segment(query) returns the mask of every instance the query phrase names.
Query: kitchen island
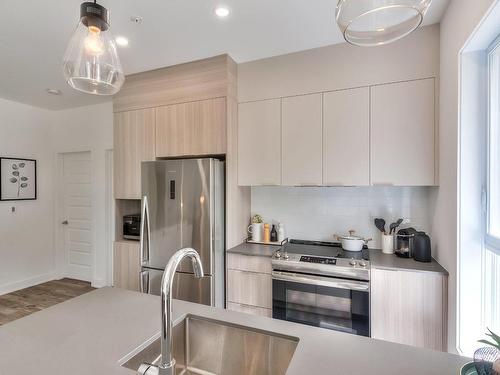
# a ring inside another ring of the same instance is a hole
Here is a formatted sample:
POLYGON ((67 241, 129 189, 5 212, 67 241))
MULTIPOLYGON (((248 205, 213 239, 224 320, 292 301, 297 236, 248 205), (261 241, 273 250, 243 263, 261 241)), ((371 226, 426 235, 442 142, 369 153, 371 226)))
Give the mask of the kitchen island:
MULTIPOLYGON (((121 366, 121 362, 135 352, 142 344, 159 336, 160 324, 160 301, 159 297, 113 288, 104 288, 60 304, 0 327, 0 375, 46 375, 133 374, 134 372, 121 366)), ((198 305, 181 301, 174 301, 174 321, 179 322, 188 314, 278 334, 298 338, 298 344, 287 371, 287 375, 327 374, 358 375, 362 374, 381 375, 393 374, 402 375, 457 375, 467 359, 456 355, 416 348, 328 330, 198 305)))

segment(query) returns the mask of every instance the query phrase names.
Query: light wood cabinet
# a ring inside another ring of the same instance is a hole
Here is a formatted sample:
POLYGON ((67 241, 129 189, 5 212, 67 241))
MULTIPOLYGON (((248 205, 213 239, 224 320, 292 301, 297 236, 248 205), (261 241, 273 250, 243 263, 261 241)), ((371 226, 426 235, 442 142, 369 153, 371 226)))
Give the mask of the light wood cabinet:
POLYGON ((273 99, 239 104, 238 115, 238 185, 243 186, 274 185, 281 185, 281 99, 273 99))
POLYGON ((282 156, 282 184, 288 186, 317 186, 322 184, 322 94, 313 94, 300 96, 284 98, 282 104, 282 143, 283 147, 282 156))
POLYGON ((434 78, 404 82, 371 87, 371 177, 373 185, 426 186, 431 186, 435 184, 435 89, 434 78))
POLYGON ((370 157, 369 153, 370 147, 370 94, 369 87, 325 93, 323 99, 323 185, 334 186, 365 186, 370 184, 370 157))
POLYGON ((156 110, 156 157, 196 156, 226 154, 226 123, 227 119, 226 106, 226 98, 217 98, 205 100, 159 107, 156 110))
POLYGON ((251 256, 240 254, 233 253, 235 254, 228 254, 227 259, 226 265, 228 269, 258 273, 267 274, 271 275, 272 271, 271 261, 269 257, 259 256, 251 256))
POLYGON ((136 291, 140 291, 139 277, 141 268, 140 261, 140 249, 139 242, 123 241, 123 242, 114 242, 113 267, 113 286, 120 288, 136 291))
POLYGON ((114 115, 114 197, 117 199, 141 199, 141 162, 155 160, 155 109, 144 109, 132 111, 116 113, 114 115))
POLYGON ((226 264, 227 268, 226 288, 227 292, 227 308, 235 311, 239 311, 262 316, 272 316, 272 296, 271 257, 251 256, 236 254, 227 254, 226 264))
POLYGON ((227 309, 229 310, 246 313, 248 314, 262 316, 271 318, 272 316, 272 309, 263 308, 259 307, 240 304, 233 303, 228 301, 227 305, 227 309))
POLYGON ((445 349, 447 303, 447 276, 438 273, 424 272, 413 272, 401 270, 396 271, 372 268, 371 273, 371 337, 378 339, 441 351, 445 349))

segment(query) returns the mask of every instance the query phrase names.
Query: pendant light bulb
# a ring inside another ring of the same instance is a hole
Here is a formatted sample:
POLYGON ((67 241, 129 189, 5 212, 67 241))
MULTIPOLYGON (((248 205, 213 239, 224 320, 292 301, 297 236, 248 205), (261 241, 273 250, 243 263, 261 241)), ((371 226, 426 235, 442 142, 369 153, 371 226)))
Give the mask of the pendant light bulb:
POLYGON ((84 42, 85 47, 86 51, 89 55, 98 56, 102 55, 105 49, 104 44, 100 37, 101 30, 95 26, 89 26, 88 29, 88 34, 84 42))
POLYGON ((76 90, 95 95, 113 95, 121 89, 125 79, 123 71, 118 55, 114 39, 109 29, 109 14, 106 8, 98 4, 90 2, 83 2, 80 9, 81 17, 76 29, 72 36, 63 59, 63 68, 64 76, 68 84, 76 90))

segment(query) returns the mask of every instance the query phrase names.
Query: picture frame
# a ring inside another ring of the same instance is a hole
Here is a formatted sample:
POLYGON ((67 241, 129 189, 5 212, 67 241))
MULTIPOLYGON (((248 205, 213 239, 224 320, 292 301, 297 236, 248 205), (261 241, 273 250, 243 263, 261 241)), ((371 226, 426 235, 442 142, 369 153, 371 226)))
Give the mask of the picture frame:
POLYGON ((17 158, 7 157, 0 157, 0 201, 12 201, 35 200, 37 199, 37 161, 33 159, 17 158))

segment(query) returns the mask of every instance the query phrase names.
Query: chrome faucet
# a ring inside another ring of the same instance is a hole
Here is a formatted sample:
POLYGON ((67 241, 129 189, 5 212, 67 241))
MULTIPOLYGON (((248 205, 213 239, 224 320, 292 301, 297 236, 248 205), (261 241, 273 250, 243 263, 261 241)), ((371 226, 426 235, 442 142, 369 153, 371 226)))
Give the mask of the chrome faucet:
POLYGON ((204 276, 203 268, 199 254, 193 248, 184 248, 176 252, 170 259, 163 274, 161 286, 161 356, 159 366, 143 363, 138 370, 138 374, 143 375, 175 375, 175 366, 176 362, 172 355, 172 344, 173 340, 172 335, 173 330, 172 313, 172 285, 176 270, 181 262, 185 257, 189 257, 192 262, 195 277, 200 278, 204 276))

